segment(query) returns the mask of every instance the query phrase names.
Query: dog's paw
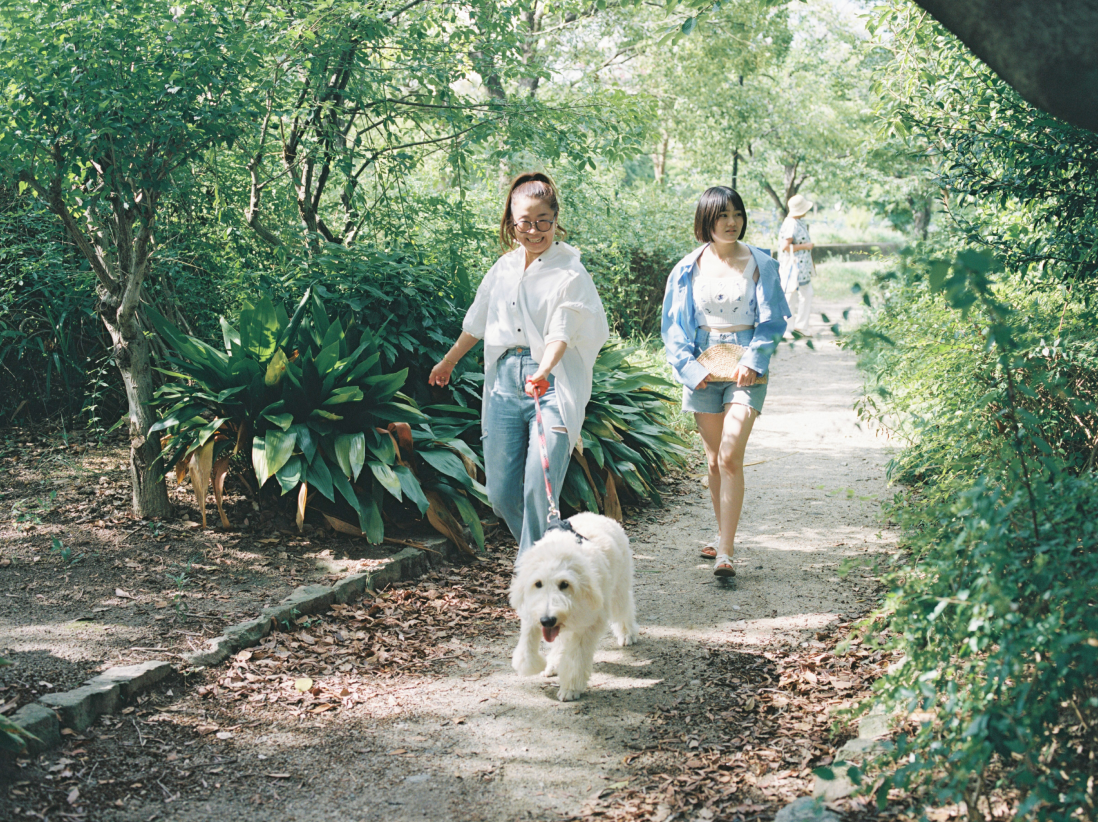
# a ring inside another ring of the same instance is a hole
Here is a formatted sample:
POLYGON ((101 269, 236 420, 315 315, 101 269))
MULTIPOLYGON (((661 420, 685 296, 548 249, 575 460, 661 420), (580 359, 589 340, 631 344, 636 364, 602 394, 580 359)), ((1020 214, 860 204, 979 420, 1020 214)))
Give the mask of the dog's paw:
POLYGON ((618 645, 623 647, 635 644, 640 640, 639 629, 634 625, 630 630, 626 630, 622 624, 615 624, 612 626, 614 635, 618 645))
POLYGON ((531 657, 516 650, 512 658, 512 666, 517 673, 521 676, 533 676, 541 672, 546 668, 546 660, 541 655, 531 657))
POLYGON ((569 689, 562 687, 558 691, 558 700, 562 702, 568 702, 577 700, 582 695, 583 691, 582 689, 569 689))

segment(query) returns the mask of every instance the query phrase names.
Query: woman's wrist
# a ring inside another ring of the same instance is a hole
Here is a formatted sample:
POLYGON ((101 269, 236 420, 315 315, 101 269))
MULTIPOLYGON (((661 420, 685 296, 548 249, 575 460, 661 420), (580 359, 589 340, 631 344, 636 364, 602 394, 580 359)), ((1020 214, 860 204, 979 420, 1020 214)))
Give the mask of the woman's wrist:
POLYGON ((456 367, 457 361, 450 358, 448 354, 442 356, 442 361, 448 363, 452 367, 456 367))

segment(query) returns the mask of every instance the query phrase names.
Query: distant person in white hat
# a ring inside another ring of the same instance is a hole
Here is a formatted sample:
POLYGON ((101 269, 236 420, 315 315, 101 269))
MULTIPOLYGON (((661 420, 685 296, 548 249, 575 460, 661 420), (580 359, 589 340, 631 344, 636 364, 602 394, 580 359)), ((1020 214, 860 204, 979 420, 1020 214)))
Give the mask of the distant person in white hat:
POLYGON ((803 218, 815 204, 798 193, 788 200, 788 213, 779 230, 779 269, 783 291, 791 309, 797 304, 796 297, 800 297, 795 316, 790 325, 790 330, 811 336, 810 316, 813 294, 812 278, 814 269, 811 253, 814 246, 803 218))

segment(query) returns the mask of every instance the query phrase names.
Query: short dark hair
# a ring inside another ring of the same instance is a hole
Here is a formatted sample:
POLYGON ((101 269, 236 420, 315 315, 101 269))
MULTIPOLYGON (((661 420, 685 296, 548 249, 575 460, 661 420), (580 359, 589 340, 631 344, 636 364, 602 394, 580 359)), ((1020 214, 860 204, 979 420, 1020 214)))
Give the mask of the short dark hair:
POLYGON ((748 214, 741 196, 732 188, 725 186, 715 186, 706 189, 700 197, 696 206, 694 226, 694 233, 697 241, 707 243, 712 241, 712 234, 717 220, 722 212, 726 210, 730 205, 743 214, 744 219, 740 234, 737 239, 743 239, 746 233, 748 214))

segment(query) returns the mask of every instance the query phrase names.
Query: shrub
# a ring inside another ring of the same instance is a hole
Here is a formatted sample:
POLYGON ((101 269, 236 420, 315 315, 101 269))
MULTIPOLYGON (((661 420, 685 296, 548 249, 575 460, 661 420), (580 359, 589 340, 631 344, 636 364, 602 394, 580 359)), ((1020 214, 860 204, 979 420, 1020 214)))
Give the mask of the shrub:
POLYGON ((435 437, 426 416, 399 392, 408 371, 383 371, 378 335, 349 321, 329 320, 322 301, 308 290, 292 317, 265 298, 243 308, 237 329, 222 319, 224 352, 181 333, 157 312, 149 310, 151 320, 173 350, 168 359, 177 370, 166 374, 176 379, 157 391, 157 405, 169 406, 152 430, 166 432, 164 471, 174 466, 178 474, 189 472, 200 506, 211 478, 220 511, 221 490, 233 453, 248 455, 258 487, 274 477, 283 495, 297 491, 297 520, 300 528, 311 488, 333 504, 340 500, 357 513, 358 528, 372 543, 383 540, 385 500, 410 503, 432 521, 453 521, 438 492, 445 492, 482 545, 478 521, 465 495, 484 499, 484 490, 475 480, 476 456, 461 439, 435 437), (417 463, 429 487, 426 492, 415 467, 417 463))
POLYGON ((688 446, 664 421, 671 398, 664 392, 674 388, 670 382, 630 363, 627 358, 637 350, 613 340, 601 349, 594 368, 593 387, 581 433, 582 452, 574 451, 561 493, 562 503, 576 510, 585 509, 621 518, 619 491, 634 501, 645 499, 662 504, 655 482, 673 465, 685 465, 690 452, 688 446))
POLYGON ((1095 808, 1093 751, 1098 715, 1098 479, 1093 472, 1098 418, 1098 355, 1092 333, 1095 316, 1079 303, 1035 298, 986 254, 967 249, 945 258, 918 258, 894 276, 887 300, 870 326, 852 338, 878 385, 861 410, 904 435, 911 443, 894 463, 893 474, 911 486, 894 501, 911 557, 890 579, 894 587, 884 610, 901 663, 878 683, 878 697, 888 709, 907 715, 916 710, 924 720, 901 733, 877 792, 883 803, 890 787, 927 788, 935 804, 965 801, 974 819, 984 796, 994 790, 1017 792, 1016 816, 1058 821, 1093 816, 1095 808))
POLYGON ((6 418, 26 404, 26 411, 35 416, 59 413, 70 417, 80 412, 88 380, 89 363, 101 359, 108 347, 105 331, 95 312, 94 276, 66 246, 60 222, 30 197, 17 197, 13 191, 0 186, 0 321, 0 371, 5 389, 0 395, 0 411, 6 418))
MULTIPOLYGON (((464 313, 474 294, 460 264, 449 266, 428 263, 412 249, 381 249, 370 246, 354 246, 349 249, 332 245, 310 266, 310 274, 320 280, 313 289, 342 315, 352 318, 357 325, 375 330, 383 367, 397 371, 406 369, 408 376, 404 390, 419 403, 429 404, 438 400, 439 395, 426 384, 430 371, 448 350, 461 331, 464 313)), ((479 407, 483 367, 476 356, 466 356, 452 373, 453 400, 460 405, 479 407)))

